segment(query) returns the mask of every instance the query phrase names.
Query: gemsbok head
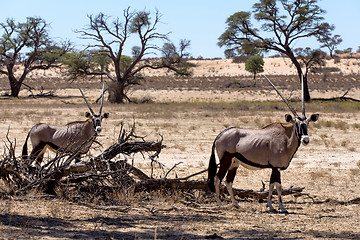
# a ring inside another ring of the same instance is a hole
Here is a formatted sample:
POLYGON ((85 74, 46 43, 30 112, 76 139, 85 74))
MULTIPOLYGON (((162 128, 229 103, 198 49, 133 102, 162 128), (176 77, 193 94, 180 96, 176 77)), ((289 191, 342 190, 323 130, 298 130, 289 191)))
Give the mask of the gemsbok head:
POLYGON ((237 169, 241 165, 250 169, 255 169, 272 168, 267 205, 272 212, 276 212, 272 205, 272 193, 275 186, 276 188, 279 200, 279 208, 281 212, 286 213, 288 211, 284 208, 281 196, 281 185, 280 170, 287 169, 293 157, 302 142, 304 144, 309 144, 308 125, 310 121, 314 122, 318 120, 319 114, 312 114, 308 119, 305 114, 305 107, 303 93, 303 80, 302 83, 302 116, 299 116, 294 109, 270 80, 265 76, 267 80, 287 105, 293 115, 286 114, 285 119, 287 123, 273 123, 261 129, 228 128, 222 131, 215 139, 212 148, 212 152, 209 163, 208 176, 208 185, 211 191, 216 192, 216 200, 219 205, 223 205, 219 198, 220 191, 219 187, 221 182, 226 175, 225 183, 233 205, 238 207, 238 204, 234 197, 232 185, 237 169), (220 164, 218 172, 215 156, 215 148, 220 164))
POLYGON ((99 112, 97 115, 92 109, 80 87, 78 87, 90 111, 85 114, 88 119, 84 121, 79 121, 71 122, 63 126, 54 126, 43 123, 38 123, 31 128, 24 143, 22 153, 22 158, 29 161, 29 165, 36 159, 36 165, 39 166, 43 160, 43 156, 47 148, 55 152, 58 151, 64 151, 70 153, 76 154, 78 159, 81 154, 86 154, 89 150, 93 142, 102 129, 101 124, 103 118, 108 118, 109 113, 104 113, 102 116, 102 111, 104 95, 104 85, 102 91, 101 102, 99 112), (27 144, 29 136, 32 144, 32 151, 28 157, 27 144))

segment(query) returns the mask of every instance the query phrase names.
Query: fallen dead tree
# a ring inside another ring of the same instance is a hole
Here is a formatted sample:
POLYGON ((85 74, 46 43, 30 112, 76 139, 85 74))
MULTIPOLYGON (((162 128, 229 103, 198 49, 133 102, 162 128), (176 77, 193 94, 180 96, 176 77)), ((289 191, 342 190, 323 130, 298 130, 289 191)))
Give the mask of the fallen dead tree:
MULTIPOLYGON (((206 181, 191 180, 187 181, 183 181, 175 179, 149 179, 136 183, 135 187, 135 191, 145 191, 143 190, 150 191, 155 190, 160 188, 167 189, 173 189, 186 190, 190 189, 195 190, 209 191, 208 186, 206 181)), ((268 195, 269 190, 263 190, 259 191, 238 189, 234 188, 234 195, 240 198, 248 198, 258 200, 262 199, 266 199, 268 195)), ((291 187, 283 190, 282 195, 288 195, 295 194, 300 195, 304 188, 302 187, 291 187)), ((221 193, 227 192, 225 186, 221 186, 221 193)), ((276 191, 272 192, 276 195, 276 191)))
POLYGON ((311 100, 316 101, 345 101, 360 102, 360 99, 353 98, 351 97, 346 97, 346 96, 349 92, 351 89, 350 87, 343 95, 339 97, 325 98, 314 98, 311 100))

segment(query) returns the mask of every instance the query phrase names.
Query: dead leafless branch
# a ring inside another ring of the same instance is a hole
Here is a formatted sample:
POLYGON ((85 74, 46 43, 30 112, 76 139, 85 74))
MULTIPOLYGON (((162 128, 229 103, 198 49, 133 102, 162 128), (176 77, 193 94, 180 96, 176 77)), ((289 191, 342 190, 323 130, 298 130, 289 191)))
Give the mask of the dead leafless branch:
POLYGON ((360 99, 358 99, 350 97, 346 97, 346 96, 349 92, 351 89, 350 87, 343 95, 339 97, 325 98, 314 98, 311 100, 320 101, 347 101, 360 102, 360 99))

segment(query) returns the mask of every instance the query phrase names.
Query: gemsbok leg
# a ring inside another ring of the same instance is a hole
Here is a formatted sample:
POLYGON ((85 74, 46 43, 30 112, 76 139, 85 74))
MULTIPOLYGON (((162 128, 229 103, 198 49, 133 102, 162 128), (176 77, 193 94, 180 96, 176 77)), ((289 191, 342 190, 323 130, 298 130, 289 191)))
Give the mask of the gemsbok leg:
POLYGON ((239 207, 239 203, 235 200, 234 193, 232 187, 233 182, 236 174, 237 169, 239 166, 238 160, 234 159, 234 154, 231 154, 227 152, 224 152, 220 162, 220 167, 218 172, 215 178, 215 186, 216 200, 219 205, 222 206, 222 204, 219 198, 220 192, 220 184, 222 180, 225 176, 226 174, 225 184, 227 188, 229 195, 230 195, 233 206, 238 207, 239 207))
POLYGON ((216 175, 214 183, 215 183, 215 188, 216 200, 219 205, 222 206, 222 204, 219 197, 220 193, 220 184, 223 179, 227 173, 228 170, 231 165, 233 155, 226 152, 225 151, 222 155, 222 157, 218 152, 218 154, 220 161, 220 166, 217 174, 216 175))
POLYGON ((288 213, 288 211, 284 208, 282 200, 281 191, 282 193, 280 170, 276 168, 272 168, 272 173, 270 179, 269 189, 269 193, 267 201, 267 208, 268 206, 271 212, 275 212, 277 211, 273 208, 271 198, 272 200, 272 193, 274 188, 276 187, 278 197, 279 205, 279 209, 284 213, 288 213))
POLYGON ((28 165, 31 165, 35 160, 35 164, 38 168, 39 167, 43 159, 44 154, 46 149, 46 144, 42 142, 41 142, 37 144, 33 143, 33 147, 34 146, 30 154, 28 165))

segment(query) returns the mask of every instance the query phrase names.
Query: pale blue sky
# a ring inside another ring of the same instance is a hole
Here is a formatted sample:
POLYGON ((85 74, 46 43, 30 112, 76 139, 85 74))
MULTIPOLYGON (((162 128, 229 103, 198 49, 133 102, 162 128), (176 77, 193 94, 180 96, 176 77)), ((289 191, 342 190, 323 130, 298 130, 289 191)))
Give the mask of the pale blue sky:
MULTIPOLYGON (((187 39, 191 41, 191 47, 189 51, 193 57, 197 57, 201 56, 205 58, 224 57, 223 50, 217 46, 218 37, 224 32, 226 19, 232 14, 239 11, 250 11, 253 4, 259 1, 253 0, 183 0, 179 1, 173 0, 138 0, 134 1, 128 0, 59 0, 55 1, 43 0, 0 0, 0 21, 3 22, 8 18, 13 18, 17 21, 24 21, 26 17, 33 16, 39 16, 51 23, 50 36, 57 38, 68 39, 74 42, 77 48, 82 48, 81 44, 86 45, 86 41, 79 39, 79 35, 72 32, 76 29, 80 29, 84 27, 88 24, 87 14, 97 14, 100 12, 110 16, 117 16, 122 17, 123 10, 130 6, 132 10, 145 10, 153 11, 157 8, 162 15, 161 22, 158 27, 159 32, 164 33, 171 32, 170 39, 177 45, 180 39, 187 39)), ((336 26, 334 34, 340 34, 343 39, 343 43, 339 47, 339 49, 352 48, 355 52, 360 44, 360 29, 359 25, 360 21, 360 0, 323 0, 318 3, 327 12, 324 16, 327 22, 336 26)), ((305 47, 308 45, 313 48, 317 48, 318 44, 314 45, 302 41, 297 43, 296 47, 305 47)), ((128 45, 128 54, 132 46, 128 45)))

